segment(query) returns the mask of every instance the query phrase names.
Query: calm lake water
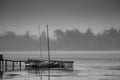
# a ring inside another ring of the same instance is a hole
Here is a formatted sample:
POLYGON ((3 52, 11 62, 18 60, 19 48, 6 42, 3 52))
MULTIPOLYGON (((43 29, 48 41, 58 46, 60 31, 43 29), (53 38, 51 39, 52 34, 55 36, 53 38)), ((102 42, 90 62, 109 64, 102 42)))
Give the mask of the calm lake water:
MULTIPOLYGON (((51 59, 58 60, 73 60, 74 62, 74 71, 70 71, 56 70, 51 70, 50 77, 51 80, 120 80, 120 51, 61 51, 57 52, 55 51, 51 51, 51 59)), ((1 80, 43 80, 48 80, 48 71, 46 70, 43 71, 39 70, 25 70, 19 71, 20 70, 16 71, 10 71, 1 73, 1 80), (41 73, 42 75, 42 79, 41 78, 41 73)), ((21 60, 30 58, 39 59, 40 57, 40 53, 37 51, 32 51, 30 52, 26 51, 24 52, 1 52, 4 56, 5 59, 12 59, 21 60)), ((47 52, 43 52, 43 55, 44 59, 47 59, 47 52)), ((16 63, 16 70, 18 67, 18 63, 16 63)), ((22 65, 22 69, 24 69, 24 62, 22 65)), ((11 70, 10 66, 11 67, 9 62, 9 70, 10 68, 11 70)))

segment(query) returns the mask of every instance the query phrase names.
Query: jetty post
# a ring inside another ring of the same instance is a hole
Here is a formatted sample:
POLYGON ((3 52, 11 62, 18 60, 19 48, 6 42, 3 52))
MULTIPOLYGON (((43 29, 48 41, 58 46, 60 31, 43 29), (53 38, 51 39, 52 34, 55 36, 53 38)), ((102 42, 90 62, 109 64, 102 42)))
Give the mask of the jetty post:
POLYGON ((0 61, 0 73, 1 71, 1 59, 0 61))
POLYGON ((0 73, 2 71, 3 67, 3 56, 4 55, 0 54, 0 73))
POLYGON ((15 61, 12 61, 12 69, 14 72, 14 65, 15 61))
POLYGON ((7 60, 5 60, 5 71, 7 71, 7 60))
POLYGON ((22 66, 21 65, 21 61, 19 61, 19 67, 20 71, 22 66))

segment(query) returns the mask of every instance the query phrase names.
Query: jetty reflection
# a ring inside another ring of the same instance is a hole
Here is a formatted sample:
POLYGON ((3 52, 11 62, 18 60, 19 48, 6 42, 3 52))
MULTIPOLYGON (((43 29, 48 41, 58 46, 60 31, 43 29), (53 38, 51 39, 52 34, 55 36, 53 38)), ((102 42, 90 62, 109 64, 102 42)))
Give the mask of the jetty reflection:
POLYGON ((3 77, 3 73, 4 72, 0 71, 0 79, 4 78, 3 77))
POLYGON ((74 70, 65 70, 61 69, 63 70, 57 69, 52 68, 54 69, 50 69, 50 73, 49 75, 48 72, 49 69, 43 68, 44 69, 38 68, 26 68, 26 71, 30 74, 41 77, 45 77, 45 76, 50 77, 54 77, 58 76, 56 77, 61 76, 61 77, 64 76, 69 75, 74 73, 74 70), (63 73, 63 74, 62 75, 62 73, 63 73))
POLYGON ((19 78, 19 76, 21 76, 22 79, 24 77, 20 75, 25 75, 23 76, 27 77, 29 77, 27 76, 32 75, 34 77, 39 77, 40 80, 45 80, 41 78, 46 78, 50 77, 48 78, 53 77, 60 77, 69 76, 69 75, 74 73, 74 71, 72 70, 64 69, 50 68, 52 69, 46 68, 37 68, 27 67, 23 67, 25 68, 21 70, 15 69, 13 71, 11 67, 11 71, 9 68, 8 71, 0 72, 0 80, 9 79, 15 78, 13 77, 19 78), (48 70, 50 70, 50 74, 48 74, 48 70))

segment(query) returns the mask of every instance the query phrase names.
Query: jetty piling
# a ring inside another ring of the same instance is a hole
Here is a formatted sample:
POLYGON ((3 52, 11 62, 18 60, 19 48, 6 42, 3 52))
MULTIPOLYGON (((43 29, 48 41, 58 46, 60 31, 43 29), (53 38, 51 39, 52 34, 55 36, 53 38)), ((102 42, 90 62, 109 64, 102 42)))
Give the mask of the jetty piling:
POLYGON ((0 73, 1 71, 1 60, 0 62, 0 73))
POLYGON ((5 62, 5 71, 7 71, 7 59, 5 62))
POLYGON ((21 71, 21 61, 19 61, 19 68, 21 71))
POLYGON ((4 55, 0 54, 0 73, 2 71, 3 67, 3 56, 4 55))
POLYGON ((14 65, 15 61, 12 61, 12 69, 14 72, 14 65))

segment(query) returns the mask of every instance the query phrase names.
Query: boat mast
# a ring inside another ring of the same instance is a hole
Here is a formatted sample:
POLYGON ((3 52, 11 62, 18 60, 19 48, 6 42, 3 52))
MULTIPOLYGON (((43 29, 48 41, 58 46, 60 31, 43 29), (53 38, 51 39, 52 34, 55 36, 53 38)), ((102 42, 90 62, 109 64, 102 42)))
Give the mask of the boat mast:
POLYGON ((40 52, 41 62, 43 60, 42 55, 42 51, 41 42, 40 31, 40 26, 38 24, 38 28, 39 36, 39 42, 40 48, 40 52))
POLYGON ((48 24, 47 27, 47 37, 48 49, 48 60, 50 64, 50 48, 49 37, 48 24))
MULTIPOLYGON (((47 38, 48 50, 48 60, 50 66, 50 48, 49 37, 48 25, 47 26, 47 38)), ((48 80, 50 80, 50 67, 49 65, 48 68, 48 80)))

